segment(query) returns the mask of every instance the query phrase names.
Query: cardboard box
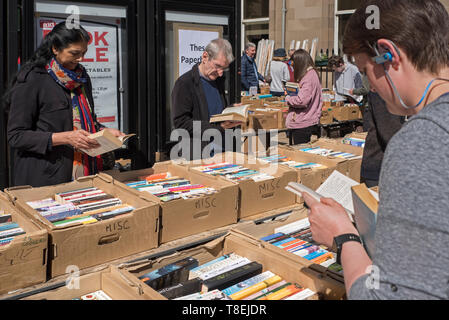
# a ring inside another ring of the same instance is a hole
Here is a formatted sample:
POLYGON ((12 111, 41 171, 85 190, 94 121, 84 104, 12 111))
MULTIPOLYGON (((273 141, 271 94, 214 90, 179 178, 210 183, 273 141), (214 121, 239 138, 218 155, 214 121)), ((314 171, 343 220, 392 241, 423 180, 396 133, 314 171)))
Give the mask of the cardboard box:
POLYGON ((320 119, 320 124, 330 124, 334 122, 333 114, 332 110, 334 109, 331 107, 326 107, 326 109, 323 108, 322 113, 320 119))
POLYGON ((0 192, 0 210, 12 215, 12 222, 16 222, 26 233, 22 235, 16 236, 10 244, 0 247, 0 294, 5 294, 11 291, 38 284, 46 281, 48 240, 48 235, 47 231, 35 222, 30 219, 10 202, 6 194, 0 192))
POLYGON ((270 86, 268 85, 266 86, 260 86, 260 91, 261 95, 270 94, 270 86))
POLYGON ((257 111, 253 114, 249 114, 248 118, 249 120, 248 128, 256 130, 266 130, 279 129, 279 126, 282 120, 282 113, 277 111, 267 111, 265 112, 257 111))
MULTIPOLYGON (((280 253, 263 242, 231 230, 228 234, 210 242, 169 256, 159 258, 152 261, 144 261, 139 264, 135 264, 127 266, 123 265, 123 273, 129 277, 134 276, 135 281, 143 283, 137 278, 146 273, 187 257, 191 257, 197 259, 200 265, 215 259, 225 254, 234 253, 264 265, 262 272, 270 271, 278 275, 289 282, 296 283, 317 293, 310 299, 342 299, 345 293, 344 287, 339 282, 324 274, 306 266, 296 259, 280 253)), ((163 296, 158 297, 159 294, 150 287, 146 286, 147 291, 153 291, 155 299, 165 300, 163 296)))
MULTIPOLYGON (((255 158, 241 153, 225 152, 227 153, 217 154, 212 158, 202 162, 198 161, 193 161, 183 164, 189 167, 197 167, 206 164, 226 162, 238 164, 250 169, 265 172, 274 177, 273 179, 257 182, 250 179, 238 182, 230 182, 238 185, 239 191, 239 195, 238 218, 241 219, 250 217, 271 210, 284 207, 295 204, 296 200, 295 195, 284 189, 289 182, 297 181, 297 171, 281 166, 272 166, 263 164, 255 158)), ((200 174, 209 176, 210 175, 200 172, 200 174)), ((223 181, 229 181, 220 176, 223 181)))
POLYGON ((187 167, 180 166, 170 161, 158 163, 151 168, 141 170, 124 172, 112 171, 104 172, 113 178, 117 183, 137 196, 144 194, 153 201, 159 204, 160 208, 161 223, 160 232, 160 244, 164 243, 177 239, 232 224, 237 222, 238 198, 238 187, 233 183, 208 175, 206 176, 195 170, 191 170, 187 167), (147 192, 141 192, 124 185, 128 181, 137 181, 139 176, 145 176, 163 172, 169 172, 174 175, 190 180, 194 184, 201 184, 206 186, 215 188, 218 192, 212 195, 204 196, 199 198, 186 200, 180 199, 164 202, 157 197, 147 192))
POLYGON ((158 246, 159 222, 159 209, 157 204, 144 195, 137 196, 121 185, 114 182, 112 178, 101 173, 99 175, 80 178, 73 182, 49 187, 33 188, 28 186, 11 188, 5 190, 16 207, 25 212, 32 219, 47 229, 49 236, 49 276, 53 278, 66 273, 66 267, 76 265, 80 270, 133 254, 149 250, 158 246), (56 227, 25 203, 52 197, 57 193, 91 187, 97 187, 105 192, 119 198, 136 209, 132 212, 92 224, 82 225, 75 225, 67 227, 56 227))
POLYGON ((129 279, 116 267, 110 266, 104 270, 97 272, 84 275, 81 275, 77 281, 71 282, 67 285, 56 289, 45 291, 25 298, 22 300, 78 300, 82 296, 101 290, 114 300, 152 300, 151 296, 147 295, 140 285, 129 279))
POLYGON ((298 172, 298 182, 303 184, 312 189, 312 190, 316 190, 331 174, 336 169, 340 162, 336 159, 332 159, 296 150, 288 146, 279 146, 277 152, 275 148, 270 148, 267 153, 266 156, 274 154, 279 154, 287 157, 294 161, 305 163, 317 163, 326 166, 326 168, 318 168, 300 169, 290 168, 298 172))
MULTIPOLYGON (((357 147, 351 145, 347 145, 335 140, 322 138, 312 143, 296 146, 292 146, 296 149, 300 148, 313 147, 320 147, 336 151, 345 152, 351 153, 358 156, 363 156, 363 148, 357 147)), ((362 159, 346 159, 331 157, 324 157, 326 158, 339 159, 341 162, 337 166, 337 170, 342 173, 346 175, 355 181, 360 182, 360 175, 362 159)))
POLYGON ((348 120, 354 120, 361 119, 361 114, 360 107, 357 105, 347 105, 349 106, 345 106, 345 108, 348 108, 348 120))
POLYGON ((338 121, 348 121, 349 119, 349 108, 342 106, 336 106, 332 108, 332 114, 334 119, 338 121))
POLYGON ((282 249, 260 239, 264 237, 275 233, 275 229, 302 219, 307 218, 308 214, 306 209, 302 207, 302 210, 296 210, 284 220, 278 220, 268 221, 258 224, 253 223, 240 226, 238 226, 232 230, 242 235, 242 236, 262 244, 266 248, 295 261, 309 269, 319 274, 324 278, 330 278, 334 280, 337 288, 337 292, 343 293, 345 291, 344 278, 342 274, 331 270, 326 267, 314 263, 302 257, 282 249))

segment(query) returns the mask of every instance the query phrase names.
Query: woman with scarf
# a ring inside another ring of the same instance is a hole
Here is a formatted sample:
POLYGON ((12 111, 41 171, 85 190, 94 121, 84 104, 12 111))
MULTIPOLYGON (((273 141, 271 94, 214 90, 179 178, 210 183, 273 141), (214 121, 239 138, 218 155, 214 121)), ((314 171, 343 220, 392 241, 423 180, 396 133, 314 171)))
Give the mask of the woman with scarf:
POLYGON ((102 156, 90 157, 79 150, 99 147, 96 141, 87 137, 99 130, 109 130, 117 137, 124 134, 118 130, 106 128, 98 123, 95 116, 91 81, 85 69, 80 63, 87 51, 90 35, 81 27, 68 29, 64 23, 59 23, 45 38, 30 60, 24 65, 13 80, 11 90, 6 94, 5 105, 9 114, 7 132, 9 144, 14 153, 13 172, 13 185, 30 185, 35 187, 52 185, 69 182, 80 177, 95 174, 103 169, 102 156))

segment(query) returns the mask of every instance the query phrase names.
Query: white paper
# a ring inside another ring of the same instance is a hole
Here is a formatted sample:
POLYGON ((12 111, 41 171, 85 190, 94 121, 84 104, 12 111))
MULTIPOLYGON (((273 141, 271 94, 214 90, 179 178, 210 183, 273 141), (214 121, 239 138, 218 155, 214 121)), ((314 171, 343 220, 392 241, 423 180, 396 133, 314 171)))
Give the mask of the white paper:
POLYGON ((354 212, 351 189, 352 186, 359 185, 359 183, 351 179, 337 171, 334 171, 329 177, 316 191, 318 193, 324 197, 332 198, 339 203, 346 209, 352 213, 354 212))

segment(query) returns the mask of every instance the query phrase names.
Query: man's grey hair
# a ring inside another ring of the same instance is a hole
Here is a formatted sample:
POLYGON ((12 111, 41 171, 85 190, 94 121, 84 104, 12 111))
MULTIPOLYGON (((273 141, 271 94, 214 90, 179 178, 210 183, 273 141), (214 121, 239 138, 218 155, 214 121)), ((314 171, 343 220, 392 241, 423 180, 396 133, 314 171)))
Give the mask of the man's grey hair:
POLYGON ((253 42, 248 42, 245 46, 245 50, 244 48, 245 52, 250 48, 255 47, 256 47, 256 44, 252 43, 253 42))
POLYGON ((215 59, 221 52, 225 56, 228 62, 228 63, 232 63, 234 60, 233 50, 231 45, 229 41, 225 39, 219 38, 214 40, 213 40, 206 46, 205 50, 208 54, 211 59, 215 59))

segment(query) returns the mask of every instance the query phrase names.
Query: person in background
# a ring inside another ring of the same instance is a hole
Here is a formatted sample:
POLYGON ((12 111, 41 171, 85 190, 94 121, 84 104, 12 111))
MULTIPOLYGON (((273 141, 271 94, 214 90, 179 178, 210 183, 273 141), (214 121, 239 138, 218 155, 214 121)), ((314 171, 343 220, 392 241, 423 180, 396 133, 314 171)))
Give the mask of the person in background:
POLYGON ((323 102, 322 92, 322 88, 318 73, 314 67, 314 63, 309 53, 303 49, 299 49, 293 54, 292 58, 294 70, 295 80, 299 85, 299 92, 295 95, 288 95, 285 100, 289 107, 289 112, 286 121, 286 125, 290 132, 294 145, 310 142, 311 135, 319 135, 319 127, 318 125, 320 120, 323 102))
MULTIPOLYGON (((211 129, 217 129, 224 135, 225 129, 230 129, 242 124, 241 123, 227 121, 219 123, 210 123, 209 120, 212 115, 220 114, 227 105, 225 93, 225 84, 224 71, 228 69, 229 65, 233 62, 234 58, 231 44, 225 39, 215 39, 207 45, 202 55, 202 61, 191 68, 191 70, 180 77, 175 83, 172 93, 172 118, 174 126, 174 130, 179 129, 185 129, 189 134, 191 141, 191 146, 190 159, 197 159, 202 157, 202 151, 209 142, 201 141, 204 131, 211 129), (195 140, 194 127, 194 121, 202 122, 199 134, 200 141, 195 140), (200 146, 201 154, 194 154, 194 150, 193 146, 195 143, 200 146)), ((224 146, 217 144, 215 150, 218 151, 224 146)))
POLYGON ((389 140, 400 130, 405 121, 405 117, 391 114, 388 110, 383 99, 376 93, 371 91, 369 81, 366 75, 362 75, 363 88, 351 90, 350 94, 364 96, 366 101, 363 113, 363 129, 367 134, 363 154, 361 169, 361 177, 362 181, 370 188, 378 185, 382 162, 389 140))
POLYGON ((291 59, 291 58, 293 54, 296 50, 294 49, 290 49, 288 55, 288 59, 284 62, 287 64, 290 76, 289 82, 294 82, 294 72, 293 63, 291 59))
POLYGON ((336 101, 347 101, 349 98, 349 102, 358 102, 357 97, 350 94, 350 90, 362 88, 363 84, 361 75, 357 67, 350 63, 345 63, 343 57, 337 56, 332 56, 328 62, 328 66, 335 74, 335 80, 336 101), (352 99, 347 96, 351 95, 352 99))
POLYGON ((305 192, 302 197, 310 208, 309 217, 313 239, 324 245, 337 248, 337 256, 343 268, 346 292, 349 299, 422 300, 447 300, 449 296, 449 256, 446 249, 449 242, 449 217, 447 210, 449 203, 449 144, 449 46, 445 45, 449 42, 449 14, 439 0, 369 0, 364 2, 348 20, 343 41, 343 52, 354 57, 359 69, 368 76, 372 90, 376 91, 384 101, 390 113, 400 116, 412 116, 390 140, 383 159, 379 187, 379 205, 376 217, 373 252, 370 257, 361 242, 359 231, 349 218, 343 207, 332 199, 322 197, 319 202, 305 192), (381 18, 379 28, 367 29, 366 22, 369 17, 369 7, 377 6, 381 18))
POLYGON ((273 60, 271 61, 270 72, 271 78, 270 89, 270 93, 274 96, 283 96, 285 91, 285 85, 290 79, 288 67, 284 62, 286 58, 286 53, 285 49, 281 48, 275 50, 273 54, 273 60))
POLYGON ((249 42, 245 47, 245 52, 241 58, 241 87, 242 91, 249 91, 251 87, 257 87, 259 92, 259 81, 265 82, 264 78, 258 71, 257 66, 255 61, 256 51, 256 44, 249 42))
POLYGON ((66 183, 83 176, 96 174, 103 169, 102 156, 91 157, 83 153, 79 149, 92 149, 99 146, 95 140, 90 139, 89 135, 100 130, 108 130, 116 137, 124 135, 120 130, 106 128, 96 121, 91 80, 85 69, 80 63, 86 53, 90 39, 89 35, 83 27, 68 29, 63 22, 55 26, 45 38, 30 60, 26 62, 14 78, 10 89, 5 96, 5 108, 9 114, 7 128, 7 135, 9 144, 14 153, 12 182, 13 186, 28 185, 36 187, 66 183))

